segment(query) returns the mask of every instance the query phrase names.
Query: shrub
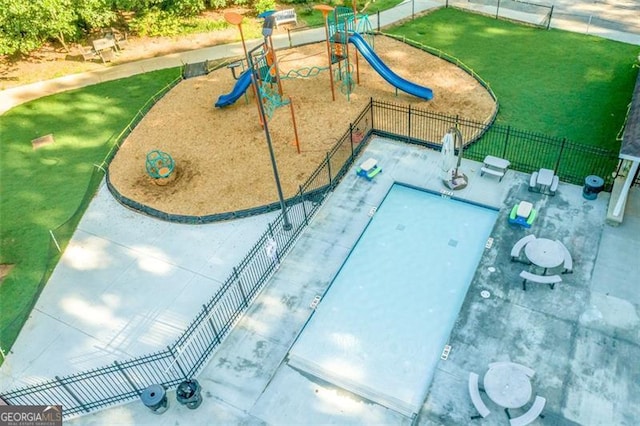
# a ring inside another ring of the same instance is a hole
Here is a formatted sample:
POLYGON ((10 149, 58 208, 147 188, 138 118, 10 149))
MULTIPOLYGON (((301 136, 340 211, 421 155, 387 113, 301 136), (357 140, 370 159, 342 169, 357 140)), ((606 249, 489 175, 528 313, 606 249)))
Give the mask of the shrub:
POLYGON ((275 0, 256 0, 254 4, 254 8, 257 14, 263 13, 263 12, 276 9, 276 4, 275 0))
POLYGON ((180 17, 174 13, 165 11, 151 11, 141 16, 133 19, 129 26, 132 31, 142 36, 170 36, 180 34, 181 30, 181 24, 180 17))

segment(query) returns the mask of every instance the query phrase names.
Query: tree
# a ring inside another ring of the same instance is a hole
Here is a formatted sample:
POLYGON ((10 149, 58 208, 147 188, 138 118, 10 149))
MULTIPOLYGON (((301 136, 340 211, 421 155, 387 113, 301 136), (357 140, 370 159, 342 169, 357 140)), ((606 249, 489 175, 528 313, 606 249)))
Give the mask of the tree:
POLYGON ((57 40, 68 52, 67 40, 77 40, 79 36, 96 28, 107 26, 115 19, 115 15, 111 9, 108 0, 0 0, 0 54, 26 54, 40 47, 49 40, 57 40))
POLYGON ((66 49, 65 38, 74 35, 76 31, 73 21, 74 15, 71 0, 38 0, 32 2, 28 0, 0 0, 0 54, 6 54, 27 53, 40 47, 48 39, 53 38, 59 40, 66 49))

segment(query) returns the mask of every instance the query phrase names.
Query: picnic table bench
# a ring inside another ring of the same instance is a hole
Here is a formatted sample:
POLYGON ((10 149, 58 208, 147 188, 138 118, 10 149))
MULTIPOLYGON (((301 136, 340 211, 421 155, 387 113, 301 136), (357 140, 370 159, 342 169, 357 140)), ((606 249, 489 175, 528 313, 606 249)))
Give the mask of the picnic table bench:
POLYGON ((524 270, 520 273, 520 277, 524 279, 522 284, 523 288, 526 292, 526 285, 527 281, 537 283, 544 284, 548 284, 553 290, 556 283, 562 282, 562 278, 557 275, 538 275, 524 270))

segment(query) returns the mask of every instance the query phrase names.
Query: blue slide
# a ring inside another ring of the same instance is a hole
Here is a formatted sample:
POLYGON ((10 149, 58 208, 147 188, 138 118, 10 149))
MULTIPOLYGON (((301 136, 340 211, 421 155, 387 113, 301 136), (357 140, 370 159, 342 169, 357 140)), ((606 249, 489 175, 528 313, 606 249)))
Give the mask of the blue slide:
POLYGON ((247 89, 251 84, 252 80, 251 76, 252 76, 251 70, 248 69, 242 73, 236 82, 231 92, 220 96, 215 104, 215 107, 223 107, 231 105, 243 95, 247 89))
POLYGON ((433 92, 430 88, 418 85, 404 79, 393 72, 376 54, 368 43, 363 39, 361 35, 356 32, 349 36, 349 41, 353 44, 372 67, 389 83, 395 87, 411 95, 428 100, 433 99, 433 92))

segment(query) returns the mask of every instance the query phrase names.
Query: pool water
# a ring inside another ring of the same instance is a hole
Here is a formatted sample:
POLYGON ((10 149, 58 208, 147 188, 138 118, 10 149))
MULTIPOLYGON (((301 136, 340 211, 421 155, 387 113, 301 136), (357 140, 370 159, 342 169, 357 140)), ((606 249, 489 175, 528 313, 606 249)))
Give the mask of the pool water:
POLYGON ((418 412, 425 398, 436 367, 460 309, 498 214, 495 210, 401 185, 394 184, 339 271, 315 312, 289 353, 289 364, 336 385, 409 416, 418 412))

